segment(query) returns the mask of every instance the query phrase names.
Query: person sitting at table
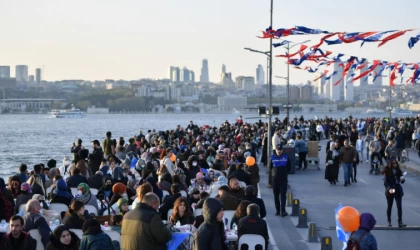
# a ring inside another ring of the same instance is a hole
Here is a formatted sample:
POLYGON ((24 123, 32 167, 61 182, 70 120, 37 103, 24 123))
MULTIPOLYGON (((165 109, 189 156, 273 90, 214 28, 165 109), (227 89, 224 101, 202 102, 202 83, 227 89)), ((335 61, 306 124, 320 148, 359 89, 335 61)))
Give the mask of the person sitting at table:
POLYGON ((166 196, 162 204, 159 209, 159 212, 161 216, 162 220, 167 220, 167 214, 170 209, 172 209, 176 200, 177 199, 182 196, 180 192, 181 190, 179 185, 177 184, 173 184, 171 187, 171 192, 174 195, 166 196))
POLYGON ((86 205, 91 205, 95 207, 98 212, 99 210, 96 196, 91 193, 90 190, 89 186, 85 183, 82 183, 77 186, 79 198, 78 196, 78 200, 79 199, 86 205))
POLYGON ((80 244, 79 250, 110 250, 119 249, 119 243, 111 240, 110 236, 103 232, 100 223, 95 219, 89 219, 84 222, 82 229, 83 235, 80 244), (117 244, 118 248, 114 248, 117 244))
POLYGON ((232 229, 234 224, 238 225, 240 219, 241 219, 246 216, 247 216, 247 207, 252 203, 246 200, 242 200, 236 210, 236 211, 231 220, 230 227, 232 229))
POLYGON ((194 188, 196 188, 200 190, 205 190, 207 189, 207 185, 205 181, 204 182, 204 177, 203 173, 199 172, 196 174, 196 178, 191 184, 191 186, 194 188))
POLYGON ((30 234, 22 231, 24 224, 24 220, 20 215, 15 215, 11 217, 9 224, 9 228, 10 232, 6 234, 4 234, 0 240, 0 249, 5 250, 36 250, 36 244, 37 244, 36 240, 32 238, 30 234))
POLYGON ((208 193, 204 191, 202 192, 201 192, 199 196, 199 200, 195 207, 195 209, 202 209, 202 208, 204 204, 205 199, 206 199, 210 197, 209 193, 208 193))
POLYGON ((83 224, 86 220, 84 216, 85 210, 85 205, 82 201, 78 200, 73 200, 73 201, 70 206, 70 208, 66 213, 66 214, 63 220, 63 224, 67 227, 73 229, 82 229, 83 224))
POLYGON ((203 208, 204 223, 200 225, 196 233, 194 234, 193 247, 194 250, 209 250, 214 249, 223 250, 227 250, 228 248, 224 242, 224 237, 225 233, 223 219, 224 212, 223 211, 223 204, 218 200, 214 198, 209 198, 205 200, 203 208))
POLYGON ((79 250, 80 242, 80 238, 73 232, 63 225, 58 225, 50 235, 49 238, 49 242, 46 247, 45 250, 79 250))
POLYGON ((158 182, 161 182, 164 175, 169 174, 169 176, 171 176, 168 169, 166 165, 162 163, 162 165, 161 163, 159 169, 157 169, 156 173, 158 176, 158 182))
POLYGON ((112 186, 113 188, 113 180, 111 176, 107 176, 103 178, 103 184, 102 188, 99 189, 97 195, 96 195, 97 197, 100 201, 105 200, 110 201, 113 195, 112 186))
POLYGON ((109 206, 111 206, 118 202, 119 199, 123 198, 123 196, 126 191, 126 185, 123 184, 119 182, 113 185, 112 190, 113 194, 109 202, 109 206))
POLYGON ((49 207, 45 200, 45 197, 42 195, 38 194, 34 194, 32 197, 32 199, 38 200, 39 201, 42 208, 42 209, 47 210, 49 209, 49 207))
POLYGON ((73 198, 72 194, 68 192, 68 188, 66 183, 63 178, 59 179, 58 179, 55 186, 57 186, 56 187, 51 196, 50 204, 51 203, 60 203, 65 204, 69 207, 73 198))
POLYGON ((179 197, 175 202, 173 208, 173 212, 170 218, 170 222, 174 225, 179 221, 181 225, 190 225, 194 224, 194 216, 190 209, 187 198, 183 197, 179 197))
POLYGON ((166 173, 162 176, 161 176, 160 180, 157 184, 157 185, 160 190, 167 191, 170 193, 171 193, 172 178, 170 174, 168 173, 166 173))
POLYGON ((138 187, 136 191, 137 197, 133 202, 131 208, 131 210, 135 209, 140 202, 143 197, 146 193, 153 192, 153 187, 148 183, 143 183, 138 187))
POLYGON ((260 209, 260 217, 263 218, 266 216, 266 212, 265 205, 263 199, 259 198, 256 196, 254 187, 252 185, 248 185, 245 189, 245 198, 242 200, 247 200, 258 205, 260 209))
POLYGON ((235 178, 239 181, 241 181, 245 183, 246 185, 250 185, 250 179, 249 174, 243 169, 245 168, 243 163, 241 163, 236 165, 236 170, 228 176, 231 181, 234 177, 235 178))
POLYGON ((26 182, 21 182, 21 178, 20 180, 19 176, 16 175, 9 178, 9 183, 8 188, 11 192, 13 196, 14 200, 15 199, 21 194, 21 184, 26 182))
POLYGON ((125 213, 129 211, 128 203, 127 199, 123 198, 120 198, 117 203, 118 209, 119 212, 117 213, 123 216, 125 215, 125 213))
MULTIPOLYGON (((239 220, 238 229, 238 240, 242 235, 247 234, 255 234, 260 235, 264 238, 266 243, 264 247, 265 250, 269 249, 268 248, 268 244, 269 238, 268 233, 268 229, 266 221, 259 217, 259 213, 260 213, 258 205, 254 204, 250 204, 247 208, 247 216, 239 220)), ((262 249, 262 246, 256 245, 258 246, 254 249, 262 249)), ((238 250, 242 250, 243 246, 241 249, 238 250)))
POLYGON ((219 188, 219 193, 217 199, 221 201, 224 207, 224 210, 236 210, 239 204, 239 200, 234 195, 233 197, 230 193, 230 190, 228 186, 222 186, 220 187, 219 188))
POLYGON ((206 176, 204 176, 204 180, 207 186, 209 186, 213 184, 215 176, 215 172, 213 170, 209 170, 206 176))
POLYGON ((45 247, 49 241, 49 235, 51 231, 51 230, 48 224, 43 216, 41 216, 40 212, 42 209, 40 203, 36 200, 32 199, 27 202, 26 207, 26 211, 29 213, 24 216, 24 226, 23 231, 28 232, 33 229, 37 229, 38 230, 40 235, 41 235, 41 239, 42 243, 45 247))
POLYGON ((114 231, 119 232, 117 233, 121 234, 121 230, 123 218, 123 215, 119 214, 117 215, 112 216, 112 223, 111 230, 114 231))
POLYGON ((43 182, 41 176, 38 174, 36 173, 34 174, 28 178, 27 182, 31 187, 32 193, 34 194, 38 194, 45 195, 46 192, 45 191, 43 182))
POLYGON ((162 202, 163 197, 163 192, 162 190, 158 188, 157 183, 156 185, 157 181, 156 178, 152 176, 150 176, 146 178, 146 182, 150 184, 151 185, 153 189, 153 193, 154 193, 159 197, 161 204, 163 201, 162 202))
POLYGON ((224 176, 219 176, 217 182, 212 182, 214 183, 210 186, 209 195, 213 197, 217 195, 219 187, 224 185, 228 185, 228 181, 226 177, 224 176))
POLYGON ((191 209, 196 206, 200 199, 200 191, 198 189, 194 188, 190 191, 188 198, 188 201, 190 205, 191 209))
POLYGON ((230 193, 231 195, 236 197, 237 199, 241 199, 245 198, 245 195, 244 188, 241 188, 239 180, 235 178, 231 178, 229 182, 230 193))
MULTIPOLYGON (((21 189, 21 193, 16 199, 16 204, 14 213, 16 214, 19 213, 20 206, 23 204, 25 204, 30 200, 31 200, 33 195, 29 184, 27 183, 22 183, 20 189, 21 189)), ((23 213, 22 214, 23 216, 23 213)))
POLYGON ((68 187, 72 188, 76 188, 81 183, 87 183, 87 181, 86 177, 82 176, 80 171, 81 170, 77 168, 73 168, 71 171, 71 176, 67 179, 67 183, 68 187))
POLYGON ((174 174, 172 177, 172 184, 179 184, 182 191, 183 190, 185 191, 188 192, 188 188, 184 183, 183 184, 179 175, 174 174))

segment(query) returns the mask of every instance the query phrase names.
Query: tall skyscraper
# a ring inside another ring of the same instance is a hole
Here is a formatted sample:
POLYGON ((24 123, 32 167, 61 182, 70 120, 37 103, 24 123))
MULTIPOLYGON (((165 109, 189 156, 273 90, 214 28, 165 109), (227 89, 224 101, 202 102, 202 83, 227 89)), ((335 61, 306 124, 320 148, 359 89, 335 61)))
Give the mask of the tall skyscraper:
POLYGON ((209 82, 209 74, 208 63, 207 59, 203 59, 202 64, 200 79, 200 82, 206 83, 209 82))
MULTIPOLYGON (((354 83, 351 82, 351 81, 347 83, 347 78, 344 82, 344 100, 346 101, 353 102, 354 100, 354 83)), ((348 79, 351 76, 347 76, 348 79)))
POLYGON ((180 82, 180 71, 179 67, 175 67, 172 71, 172 75, 171 80, 173 82, 180 82))
POLYGON ((35 76, 33 75, 29 75, 28 80, 28 82, 33 83, 35 82, 35 76))
MULTIPOLYGON (((368 78, 364 77, 363 77, 359 79, 359 85, 362 86, 367 86, 368 84, 368 78)), ((360 70, 360 74, 361 74, 367 71, 369 66, 367 64, 362 68, 360 70)))
POLYGON ((41 68, 37 68, 36 70, 35 79, 36 77, 36 82, 39 83, 42 81, 42 70, 41 68))
POLYGON ((15 70, 16 77, 16 81, 19 82, 28 82, 28 66, 26 65, 16 65, 16 72, 15 70))
POLYGON ((257 67, 256 72, 256 80, 258 85, 266 84, 265 83, 265 74, 263 66, 259 64, 257 67))
POLYGON ((224 64, 222 64, 222 73, 226 73, 226 65, 224 64))
POLYGON ((0 66, 0 78, 10 78, 10 66, 0 66))
POLYGON ((195 75, 194 71, 191 70, 189 73, 190 73, 190 80, 193 84, 195 81, 195 75))
POLYGON ((320 74, 317 74, 317 78, 320 78, 314 83, 316 91, 316 92, 320 97, 324 98, 328 98, 330 97, 326 95, 328 94, 324 92, 324 86, 326 82, 327 81, 323 78, 325 77, 319 77, 323 74, 322 73, 318 73, 320 74))
POLYGON ((180 71, 180 82, 190 82, 190 71, 185 67, 181 70, 180 71))

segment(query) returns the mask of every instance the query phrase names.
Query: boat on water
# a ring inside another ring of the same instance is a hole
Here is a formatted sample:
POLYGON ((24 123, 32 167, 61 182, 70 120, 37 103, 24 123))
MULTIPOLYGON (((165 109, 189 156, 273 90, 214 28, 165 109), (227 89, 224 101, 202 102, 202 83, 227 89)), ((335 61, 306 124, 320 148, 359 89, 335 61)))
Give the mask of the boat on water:
POLYGON ((378 109, 369 109, 365 112, 368 114, 384 114, 385 112, 384 110, 378 109))
POLYGON ((71 109, 59 110, 51 110, 51 116, 54 118, 82 118, 86 116, 86 114, 79 109, 72 107, 71 109))
POLYGON ((393 110, 391 112, 392 114, 397 115, 406 115, 408 116, 413 115, 413 112, 409 110, 398 108, 393 108, 393 110))

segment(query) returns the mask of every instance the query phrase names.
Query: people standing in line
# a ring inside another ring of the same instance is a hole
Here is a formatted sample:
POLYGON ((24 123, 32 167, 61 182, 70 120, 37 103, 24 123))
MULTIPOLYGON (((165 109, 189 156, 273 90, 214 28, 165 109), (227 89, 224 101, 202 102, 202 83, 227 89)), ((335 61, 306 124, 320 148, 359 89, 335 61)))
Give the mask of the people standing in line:
POLYGON ((387 210, 388 226, 390 227, 392 226, 391 221, 391 215, 393 203, 394 199, 397 207, 398 219, 398 226, 401 228, 406 226, 402 221, 402 198, 404 194, 403 189, 401 185, 405 182, 405 178, 401 170, 397 161, 393 160, 381 171, 384 176, 385 195, 387 200, 387 210))
POLYGON ((304 165, 303 171, 304 170, 306 170, 308 164, 306 159, 308 152, 307 146, 305 140, 303 140, 301 135, 297 135, 297 140, 295 143, 295 149, 299 156, 299 167, 297 168, 298 170, 302 169, 302 165, 304 165))
POLYGON ((282 218, 288 215, 285 208, 286 204, 286 197, 288 181, 288 174, 290 170, 290 160, 287 154, 283 154, 283 148, 282 144, 278 144, 275 148, 277 152, 271 157, 271 161, 269 170, 272 171, 272 184, 276 211, 275 215, 277 216, 281 214, 282 218), (281 204, 280 202, 279 195, 281 198, 281 204))
POLYGON ((344 139, 344 145, 340 150, 340 161, 343 168, 344 176, 344 182, 345 180, 344 186, 346 186, 351 185, 350 180, 350 175, 353 167, 353 163, 356 159, 357 154, 355 148, 349 145, 349 143, 348 139, 344 139))
POLYGON ((9 224, 9 228, 10 232, 3 235, 0 241, 0 249, 5 250, 36 250, 36 246, 37 244, 36 240, 32 238, 30 234, 22 231, 24 224, 24 220, 20 215, 15 215, 10 218, 9 224))
POLYGON ((336 180, 338 175, 339 161, 339 157, 340 153, 336 148, 335 143, 330 143, 330 148, 327 153, 326 157, 326 161, 325 178, 326 179, 328 180, 330 184, 336 184, 336 180))

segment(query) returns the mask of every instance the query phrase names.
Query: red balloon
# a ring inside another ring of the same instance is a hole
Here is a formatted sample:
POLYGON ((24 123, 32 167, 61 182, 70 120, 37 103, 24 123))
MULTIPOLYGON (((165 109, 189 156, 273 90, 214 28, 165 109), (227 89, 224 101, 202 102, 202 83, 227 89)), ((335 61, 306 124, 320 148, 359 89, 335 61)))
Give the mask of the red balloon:
POLYGON ((253 166, 255 163, 256 162, 254 157, 250 156, 246 158, 246 165, 249 166, 253 166))
POLYGON ((343 228, 345 232, 352 232, 357 231, 360 225, 360 214, 357 209, 354 208, 350 206, 346 206, 346 207, 341 208, 338 212, 337 218, 343 228))

